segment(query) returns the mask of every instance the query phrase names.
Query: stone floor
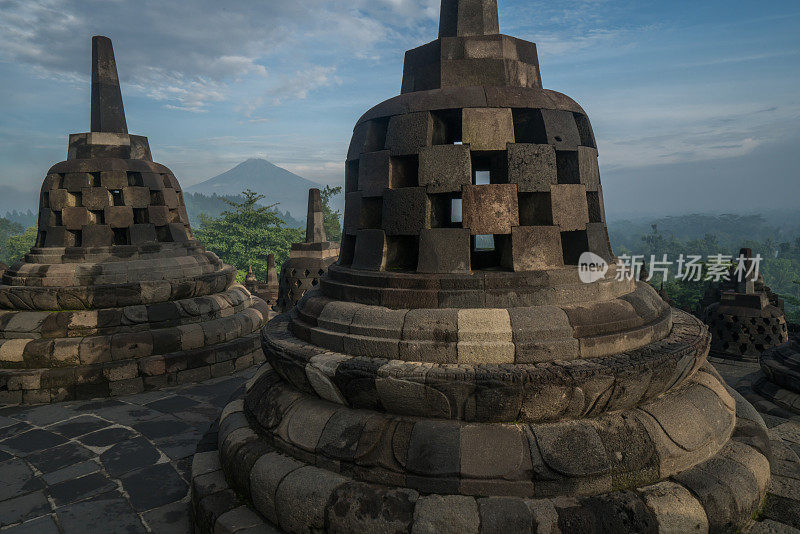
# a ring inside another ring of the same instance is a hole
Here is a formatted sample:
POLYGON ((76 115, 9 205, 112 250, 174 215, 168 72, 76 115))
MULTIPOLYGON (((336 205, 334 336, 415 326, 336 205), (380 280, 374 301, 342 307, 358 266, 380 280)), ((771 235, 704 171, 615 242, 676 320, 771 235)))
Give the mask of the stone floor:
POLYGON ((188 492, 192 457, 200 440, 235 390, 253 374, 254 368, 233 376, 211 380, 204 383, 107 400, 71 402, 44 406, 0 409, 0 530, 1 534, 100 533, 134 533, 145 532, 185 534, 189 532, 188 492))
POLYGON ((800 462, 797 457, 800 456, 800 415, 789 412, 764 399, 752 391, 750 386, 761 373, 758 363, 738 362, 712 358, 710 360, 725 379, 728 384, 732 386, 758 409, 770 431, 773 457, 772 475, 768 491, 760 517, 760 522, 750 531, 754 534, 800 534, 800 462))
MULTIPOLYGON (((256 370, 252 369, 234 376, 171 389, 108 400, 73 402, 37 407, 9 408, 0 410, 0 534, 114 532, 186 533, 190 532, 188 496, 191 459, 199 442, 230 397, 256 370)), ((773 477, 761 519, 752 530, 753 534, 800 534, 800 464, 793 455, 800 455, 800 418, 762 400, 756 404, 770 429, 777 458, 773 467, 773 477)), ((727 381, 752 401, 758 401, 747 388, 758 370, 757 364, 712 360, 727 381)))

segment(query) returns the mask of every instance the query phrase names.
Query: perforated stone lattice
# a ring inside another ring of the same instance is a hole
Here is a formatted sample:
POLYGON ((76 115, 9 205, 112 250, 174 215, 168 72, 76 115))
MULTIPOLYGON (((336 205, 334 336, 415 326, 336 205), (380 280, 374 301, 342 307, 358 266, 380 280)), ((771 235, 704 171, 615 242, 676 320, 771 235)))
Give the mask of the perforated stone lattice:
POLYGON ((40 198, 39 231, 37 247, 99 247, 117 245, 136 245, 151 242, 181 242, 193 239, 181 188, 175 177, 169 172, 141 172, 104 169, 104 160, 85 159, 82 166, 91 169, 87 172, 53 172, 46 177, 40 198))
POLYGON ((366 120, 356 127, 346 168, 346 211, 340 264, 349 265, 357 255, 358 268, 377 270, 417 269, 421 272, 453 272, 497 266, 517 271, 576 264, 581 253, 588 250, 610 259, 595 141, 587 118, 582 114, 564 110, 500 108, 466 108, 409 113, 366 120), (474 254, 476 236, 491 235, 495 245, 493 254, 474 254), (451 254, 434 254, 443 245, 461 259, 454 268, 451 254))
POLYGON ((751 317, 719 313, 715 307, 710 307, 704 312, 703 321, 709 325, 712 335, 712 341, 711 348, 712 352, 730 355, 754 361, 767 349, 780 345, 788 341, 788 330, 785 316, 751 317))

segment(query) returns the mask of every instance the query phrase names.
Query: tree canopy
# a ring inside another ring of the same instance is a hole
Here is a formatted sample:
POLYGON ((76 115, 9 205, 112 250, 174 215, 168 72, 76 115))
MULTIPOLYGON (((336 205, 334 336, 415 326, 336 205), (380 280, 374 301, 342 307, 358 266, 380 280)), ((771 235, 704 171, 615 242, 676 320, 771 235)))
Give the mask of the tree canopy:
POLYGON ((200 227, 195 232, 197 239, 203 242, 207 249, 217 254, 223 261, 236 267, 240 270, 245 270, 251 265, 257 277, 262 280, 266 280, 268 267, 267 258, 270 253, 275 255, 276 264, 280 265, 288 258, 291 244, 304 239, 304 229, 286 227, 284 221, 273 208, 276 205, 264 206, 257 203, 264 197, 248 189, 242 193, 243 201, 226 200, 230 208, 215 218, 200 214, 200 227))
POLYGON ((327 185, 321 192, 321 198, 324 215, 324 224, 328 241, 340 242, 342 233, 341 222, 341 214, 338 210, 334 211, 329 205, 333 197, 341 193, 342 186, 332 187, 327 185))

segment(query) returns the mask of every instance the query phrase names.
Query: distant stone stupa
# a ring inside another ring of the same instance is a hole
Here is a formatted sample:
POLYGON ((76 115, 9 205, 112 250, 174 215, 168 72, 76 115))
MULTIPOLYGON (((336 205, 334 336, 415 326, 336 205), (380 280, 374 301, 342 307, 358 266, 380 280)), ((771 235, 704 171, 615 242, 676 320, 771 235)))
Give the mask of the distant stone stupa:
POLYGON ((252 266, 248 266, 248 273, 245 280, 245 286, 251 294, 260 298, 265 301, 270 310, 270 318, 276 313, 272 310, 277 304, 279 292, 279 285, 274 254, 269 254, 267 258, 268 263, 267 282, 259 281, 252 269, 252 266))
POLYGON ((535 44, 499 34, 496 0, 442 0, 439 39, 406 53, 401 95, 373 107, 356 124, 346 163, 346 213, 340 261, 287 313, 277 316, 262 330, 265 364, 243 394, 224 410, 219 422, 218 452, 195 457, 194 503, 197 532, 230 531, 236 519, 269 532, 529 533, 533 532, 732 532, 747 526, 766 492, 770 476, 768 431, 754 408, 727 387, 707 359, 710 335, 699 319, 669 307, 649 284, 617 276, 606 230, 595 140, 585 111, 568 96, 542 88, 535 44), (606 277, 584 284, 577 264, 587 251, 610 263, 606 277))
POLYGON ((313 188, 309 190, 306 234, 305 242, 292 244, 289 259, 282 265, 279 286, 279 293, 276 309, 281 312, 288 311, 299 301, 308 290, 318 287, 320 279, 327 271, 329 266, 339 258, 339 244, 327 241, 320 189, 313 188))
POLYGON ((738 261, 730 269, 729 280, 710 290, 705 299, 717 299, 704 309, 703 319, 712 333, 711 355, 720 358, 749 361, 758 361, 763 351, 788 342, 788 331, 783 301, 766 286, 763 276, 752 268, 753 257, 751 249, 744 248, 740 250, 743 271, 740 276, 735 270, 740 266, 738 261), (749 278, 745 275, 752 272, 749 278))
POLYGON ((267 305, 235 283, 236 270, 222 262, 193 238, 179 182, 167 167, 153 162, 147 138, 128 134, 112 44, 106 36, 92 38, 91 132, 70 135, 67 160, 51 167, 41 188, 37 243, 23 260, 4 271, 0 288, 0 404, 39 403, 133 393, 177 383, 191 382, 231 373, 264 359, 258 345, 258 329, 267 321, 267 305))

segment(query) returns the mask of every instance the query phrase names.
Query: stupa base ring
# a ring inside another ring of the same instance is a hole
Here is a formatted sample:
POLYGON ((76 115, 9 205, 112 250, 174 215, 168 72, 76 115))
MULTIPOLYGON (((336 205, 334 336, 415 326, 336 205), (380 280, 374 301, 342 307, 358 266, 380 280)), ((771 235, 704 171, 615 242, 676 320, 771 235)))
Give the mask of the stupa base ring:
MULTIPOLYGON (((735 532, 748 524, 764 497, 770 473, 767 430, 758 414, 741 396, 726 387, 735 405, 734 427, 730 439, 709 458, 660 481, 635 487, 622 484, 594 494, 585 487, 581 492, 561 485, 563 493, 543 496, 483 491, 468 496, 445 488, 424 490, 358 480, 360 473, 335 460, 296 449, 289 456, 285 446, 254 431, 259 425, 245 416, 245 401, 241 396, 229 404, 221 415, 218 431, 208 434, 194 459, 192 471, 192 496, 196 533, 233 532, 258 527, 260 532, 532 532, 649 532, 735 532)), ((267 363, 248 385, 250 389, 272 371, 267 363)))

